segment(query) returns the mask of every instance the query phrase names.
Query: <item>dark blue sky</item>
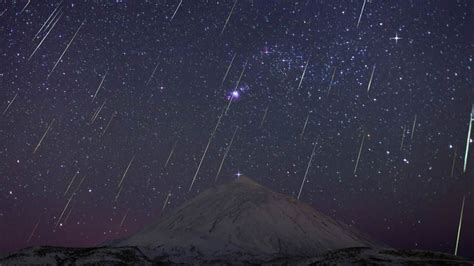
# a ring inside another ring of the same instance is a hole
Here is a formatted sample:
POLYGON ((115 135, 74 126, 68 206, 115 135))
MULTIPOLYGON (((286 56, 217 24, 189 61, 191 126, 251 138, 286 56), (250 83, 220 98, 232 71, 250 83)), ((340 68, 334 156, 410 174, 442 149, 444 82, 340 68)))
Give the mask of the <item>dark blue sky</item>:
POLYGON ((462 172, 469 118, 473 101, 473 1, 367 1, 361 16, 364 0, 342 1, 319 0, 298 2, 257 0, 199 1, 183 0, 177 11, 180 1, 30 1, 4 1, 0 3, 0 97, 3 114, 0 119, 0 227, 2 252, 39 244, 78 246, 93 245, 134 232, 161 215, 168 193, 167 212, 212 185, 236 127, 237 131, 216 183, 228 182, 241 173, 276 191, 297 196, 316 140, 316 148, 300 198, 322 212, 351 225, 393 247, 453 251, 463 194, 466 200, 459 255, 474 258, 474 214, 473 182, 474 158, 471 153, 466 173, 462 172), (188 191, 222 110, 228 106, 229 96, 235 90, 240 95, 231 102, 213 135, 192 188, 188 191))

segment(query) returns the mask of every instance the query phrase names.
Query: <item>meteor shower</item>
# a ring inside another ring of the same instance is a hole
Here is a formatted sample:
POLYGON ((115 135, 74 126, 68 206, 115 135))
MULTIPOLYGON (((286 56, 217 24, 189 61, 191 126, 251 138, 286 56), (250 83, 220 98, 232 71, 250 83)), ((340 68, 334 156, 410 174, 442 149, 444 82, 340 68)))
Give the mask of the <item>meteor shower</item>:
POLYGON ((430 265, 474 265, 474 0, 0 0, 0 265, 430 265))

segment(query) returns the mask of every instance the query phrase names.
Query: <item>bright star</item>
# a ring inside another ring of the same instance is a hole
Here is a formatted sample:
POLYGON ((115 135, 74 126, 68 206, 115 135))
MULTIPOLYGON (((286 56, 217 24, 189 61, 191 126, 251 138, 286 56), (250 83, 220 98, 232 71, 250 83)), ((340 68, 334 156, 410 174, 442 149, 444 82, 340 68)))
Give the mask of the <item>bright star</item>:
POLYGON ((395 40, 396 44, 398 43, 398 40, 404 39, 400 37, 399 37, 397 32, 395 36, 395 37, 390 37, 390 40, 395 40))
POLYGON ((241 95, 239 90, 235 90, 231 92, 226 96, 227 100, 233 99, 232 100, 232 101, 236 101, 239 100, 241 95))

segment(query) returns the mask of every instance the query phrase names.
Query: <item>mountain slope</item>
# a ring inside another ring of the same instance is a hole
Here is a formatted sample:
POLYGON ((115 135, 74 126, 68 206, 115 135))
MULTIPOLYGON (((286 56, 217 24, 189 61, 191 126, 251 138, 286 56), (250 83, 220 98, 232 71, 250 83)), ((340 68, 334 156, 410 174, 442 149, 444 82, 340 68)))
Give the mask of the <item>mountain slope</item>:
POLYGON ((277 254, 287 256, 316 256, 332 250, 351 247, 358 247, 375 246, 374 242, 356 232, 348 226, 338 222, 316 211, 310 206, 285 195, 273 192, 246 177, 242 177, 231 183, 209 189, 185 204, 166 217, 147 227, 143 230, 115 244, 117 246, 142 246, 152 248, 161 248, 170 251, 198 253, 208 256, 224 256, 234 254, 261 255, 270 256, 277 254))

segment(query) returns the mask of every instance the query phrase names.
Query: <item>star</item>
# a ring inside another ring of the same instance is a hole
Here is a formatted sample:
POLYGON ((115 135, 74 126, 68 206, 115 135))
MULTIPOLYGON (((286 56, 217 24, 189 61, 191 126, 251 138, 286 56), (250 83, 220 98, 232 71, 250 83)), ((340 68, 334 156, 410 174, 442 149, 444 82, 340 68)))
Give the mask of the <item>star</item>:
POLYGON ((390 37, 390 40, 395 40, 396 44, 399 42, 397 41, 403 39, 403 38, 398 36, 398 32, 397 34, 396 32, 395 37, 390 37))

